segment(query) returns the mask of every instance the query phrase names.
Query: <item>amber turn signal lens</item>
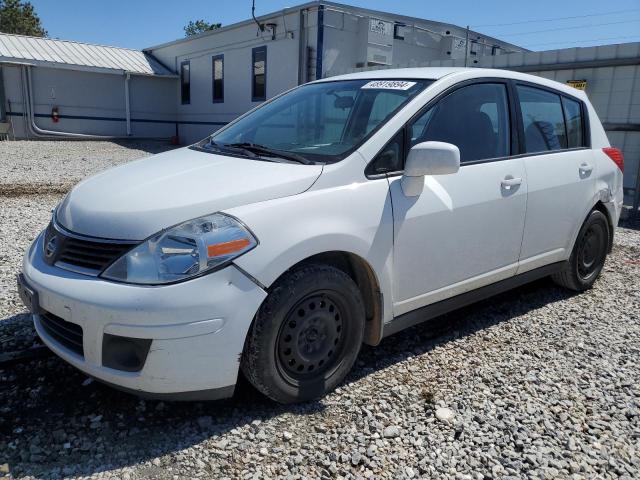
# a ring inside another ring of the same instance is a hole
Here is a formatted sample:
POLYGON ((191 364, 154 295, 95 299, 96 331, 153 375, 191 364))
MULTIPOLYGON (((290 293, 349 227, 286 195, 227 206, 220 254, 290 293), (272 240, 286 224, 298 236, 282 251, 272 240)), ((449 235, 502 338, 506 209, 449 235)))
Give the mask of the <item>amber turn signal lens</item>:
POLYGON ((213 245, 209 245, 207 248, 207 253, 210 258, 230 254, 236 252, 245 248, 251 244, 249 239, 244 238, 220 243, 213 245))

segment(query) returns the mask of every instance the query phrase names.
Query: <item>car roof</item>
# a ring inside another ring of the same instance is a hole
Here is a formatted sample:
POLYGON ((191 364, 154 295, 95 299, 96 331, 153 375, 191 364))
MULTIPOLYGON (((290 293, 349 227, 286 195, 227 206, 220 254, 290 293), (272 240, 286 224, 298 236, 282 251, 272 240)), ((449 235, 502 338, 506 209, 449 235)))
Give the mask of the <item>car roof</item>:
POLYGON ((484 78, 489 77, 496 78, 504 78, 525 81, 555 89, 569 95, 586 100, 585 93, 570 86, 545 78, 515 71, 499 69, 452 67, 419 67, 417 68, 403 68, 372 70, 367 70, 359 72, 324 78, 316 82, 322 82, 346 80, 383 79, 414 79, 437 80, 450 75, 459 76, 463 79, 484 78))
POLYGON ((345 80, 364 79, 396 79, 403 78, 436 80, 452 73, 475 70, 482 70, 480 69, 443 67, 423 67, 419 68, 401 68, 391 69, 369 70, 325 78, 319 81, 345 80))

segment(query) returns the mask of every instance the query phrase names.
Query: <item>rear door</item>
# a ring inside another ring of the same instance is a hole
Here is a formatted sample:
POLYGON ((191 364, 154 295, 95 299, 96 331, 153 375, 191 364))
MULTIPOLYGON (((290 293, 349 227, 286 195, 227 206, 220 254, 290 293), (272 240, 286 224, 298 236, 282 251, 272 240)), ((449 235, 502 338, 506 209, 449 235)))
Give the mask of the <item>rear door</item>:
POLYGON ((581 101, 548 89, 531 84, 517 83, 515 89, 518 99, 518 112, 520 119, 520 132, 528 183, 528 194, 525 229, 518 273, 566 259, 570 253, 572 239, 595 195, 595 163, 592 152, 588 147, 588 137, 585 122, 585 108, 581 101))
MULTIPOLYGON (((514 275, 516 271, 523 233, 526 202, 526 175, 522 158, 510 158, 514 145, 511 120, 514 111, 509 100, 509 83, 501 80, 483 80, 457 87, 415 117, 404 130, 406 151, 415 144, 432 140, 456 144, 461 152, 461 168, 456 174, 424 177, 424 191, 417 197, 407 197, 402 190, 399 177, 390 178, 394 220, 394 316, 514 275)), ((397 138, 381 153, 397 151, 393 143, 403 141, 397 138)))

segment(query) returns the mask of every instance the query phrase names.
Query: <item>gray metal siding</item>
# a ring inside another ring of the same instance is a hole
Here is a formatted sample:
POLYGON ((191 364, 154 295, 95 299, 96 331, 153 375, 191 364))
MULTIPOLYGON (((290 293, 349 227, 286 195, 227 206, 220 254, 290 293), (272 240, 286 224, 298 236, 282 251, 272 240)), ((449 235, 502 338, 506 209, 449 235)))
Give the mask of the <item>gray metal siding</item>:
POLYGON ((143 75, 174 75, 150 55, 144 52, 130 49, 87 44, 78 42, 5 34, 0 34, 0 62, 23 62, 37 64, 46 64, 50 66, 61 65, 80 68, 96 68, 143 75))

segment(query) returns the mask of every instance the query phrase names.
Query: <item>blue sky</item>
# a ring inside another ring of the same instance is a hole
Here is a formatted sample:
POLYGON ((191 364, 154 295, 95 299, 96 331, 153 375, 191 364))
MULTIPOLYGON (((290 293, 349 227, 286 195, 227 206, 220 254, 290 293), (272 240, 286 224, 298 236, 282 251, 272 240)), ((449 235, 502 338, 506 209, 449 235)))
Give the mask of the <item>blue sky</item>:
MULTIPOLYGON (((437 1, 417 0, 347 0, 342 3, 463 25, 469 24, 478 31, 535 50, 640 41, 640 0, 610 0, 606 2, 593 0, 572 1, 476 0, 437 1), (539 21, 576 16, 582 17, 553 21, 539 21)), ((251 0, 126 0, 31 0, 51 37, 140 49, 183 37, 183 27, 189 20, 202 19, 227 25, 250 18, 251 0)), ((256 14, 264 14, 304 2, 304 0, 256 0, 256 14)))

